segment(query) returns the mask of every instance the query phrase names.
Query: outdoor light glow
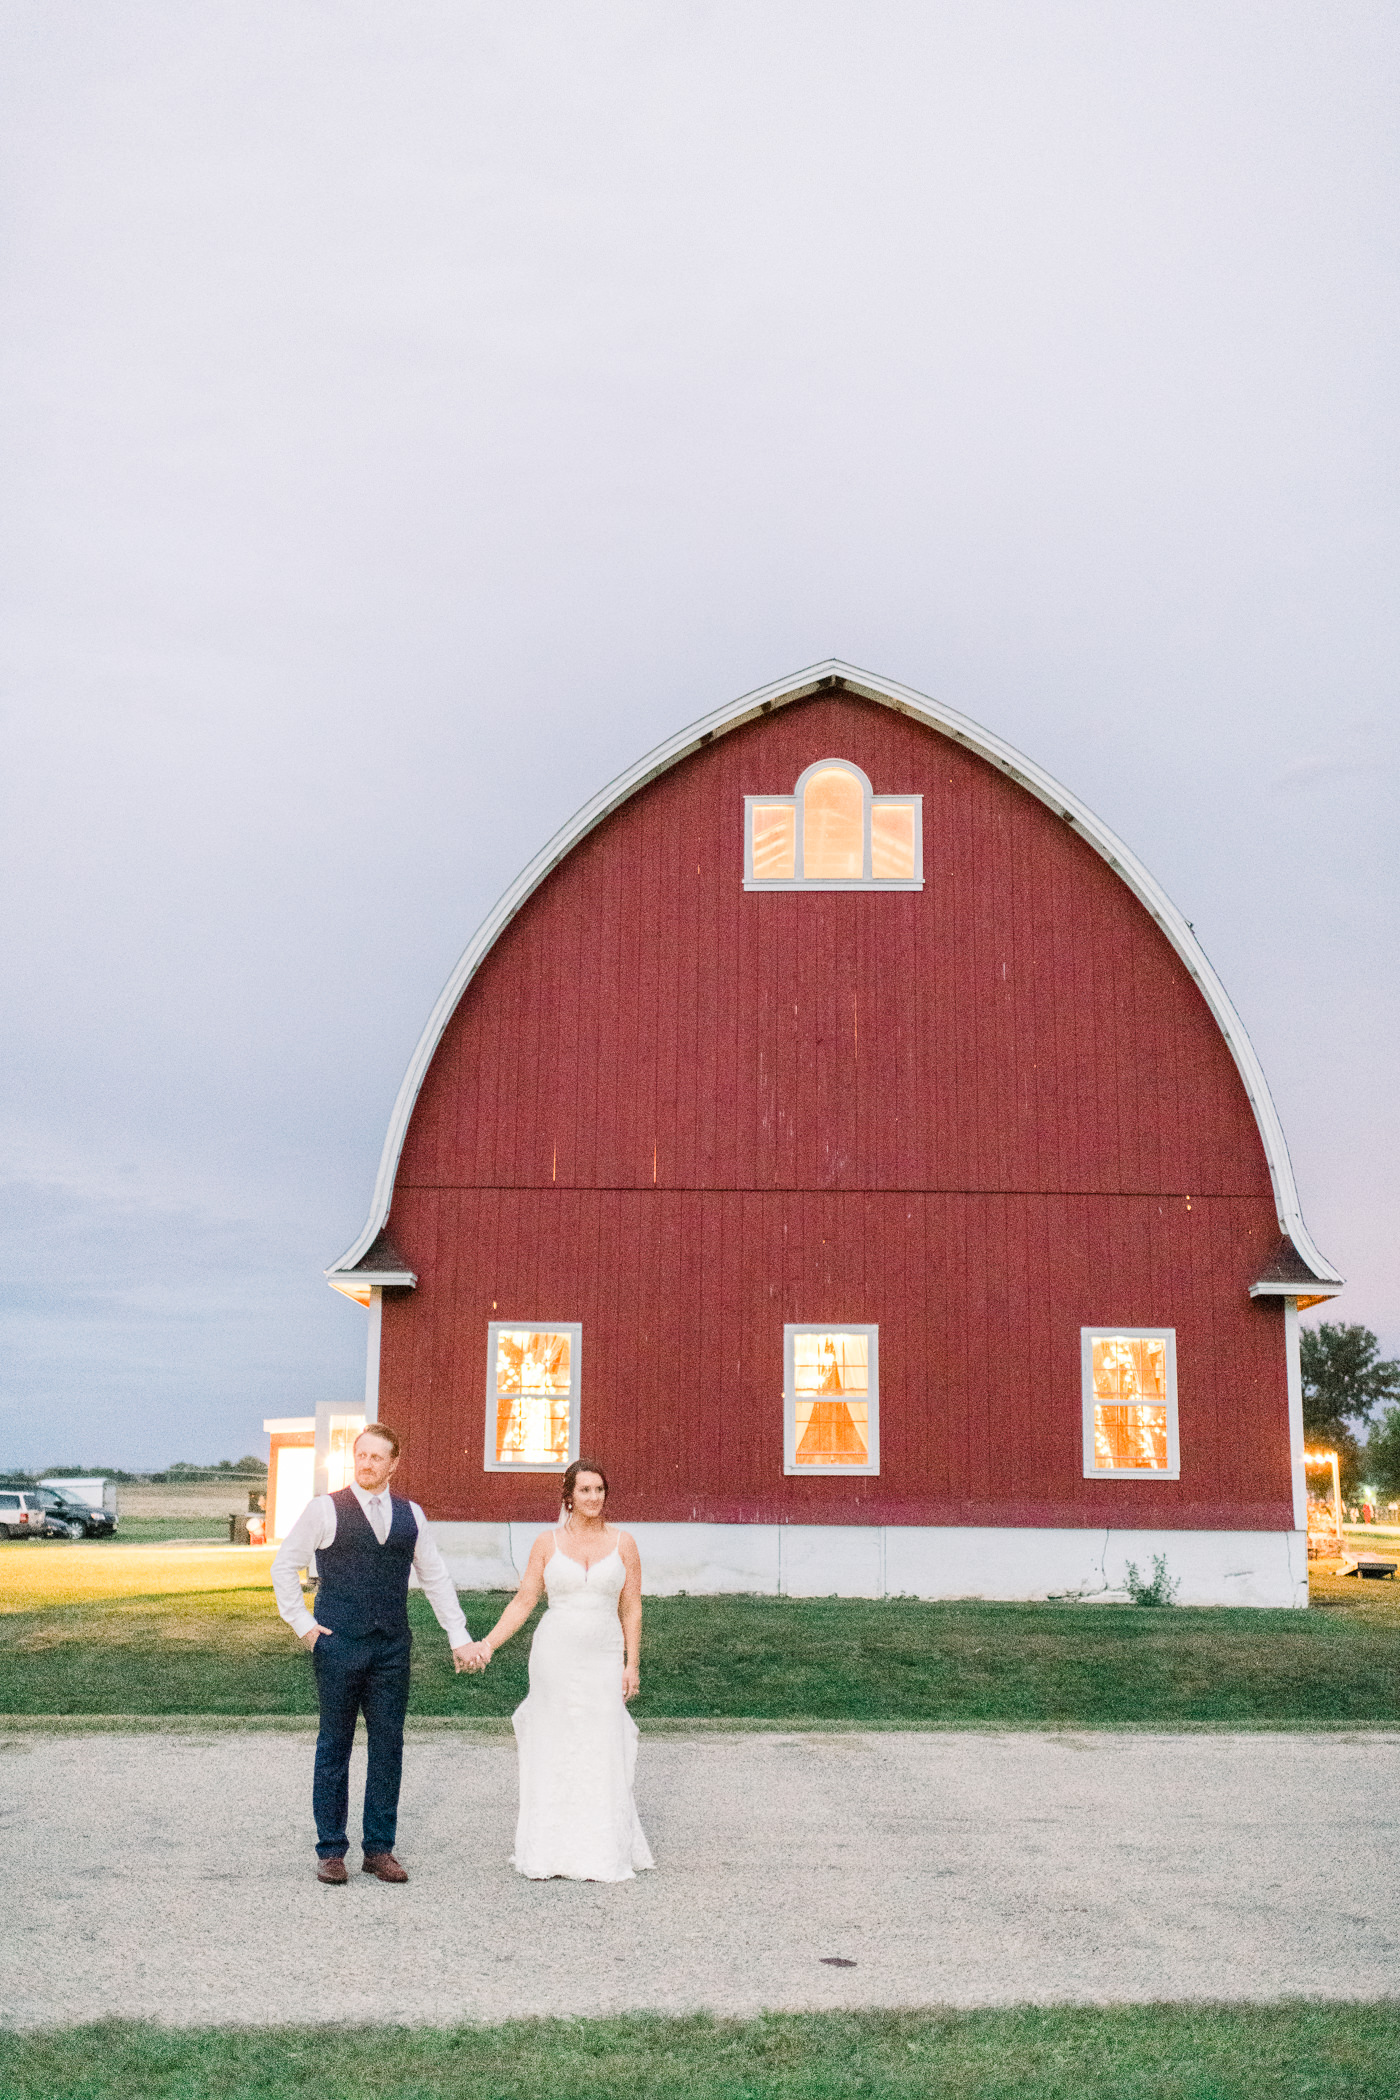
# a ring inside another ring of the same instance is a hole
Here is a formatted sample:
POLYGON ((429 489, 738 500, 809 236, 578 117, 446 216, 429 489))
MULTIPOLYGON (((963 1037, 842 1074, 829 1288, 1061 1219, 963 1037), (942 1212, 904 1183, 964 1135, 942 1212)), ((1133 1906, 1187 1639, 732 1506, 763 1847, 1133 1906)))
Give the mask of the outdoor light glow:
POLYGON ((1320 1505, 1309 1499, 1307 1526, 1310 1539, 1310 1551, 1320 1551, 1322 1541, 1334 1534, 1339 1548, 1342 1544, 1342 1526, 1343 1522, 1338 1455, 1334 1452, 1303 1452, 1304 1466, 1329 1467, 1332 1475, 1330 1524, 1323 1522, 1320 1505))

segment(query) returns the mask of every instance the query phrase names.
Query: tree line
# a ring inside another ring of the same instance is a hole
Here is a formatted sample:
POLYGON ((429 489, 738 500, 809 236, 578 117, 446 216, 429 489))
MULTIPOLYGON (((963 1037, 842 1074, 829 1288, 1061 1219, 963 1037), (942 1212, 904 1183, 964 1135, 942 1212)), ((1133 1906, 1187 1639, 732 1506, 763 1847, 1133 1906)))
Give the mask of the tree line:
POLYGON ((1309 1448, 1335 1450, 1339 1457, 1343 1495, 1353 1501, 1362 1483, 1376 1488, 1384 1499, 1400 1498, 1400 1361, 1381 1358, 1378 1337, 1363 1324, 1323 1322, 1315 1328, 1303 1328, 1300 1336, 1304 1426, 1309 1448))
POLYGON ((37 1470, 7 1469, 4 1478, 18 1482, 37 1482, 44 1478, 106 1478, 119 1484, 138 1485, 162 1485, 181 1482, 199 1482, 249 1478, 264 1479, 268 1471, 268 1461, 254 1455, 246 1455, 237 1461, 224 1460, 205 1466, 178 1461, 159 1471, 133 1471, 109 1465, 68 1463, 49 1465, 37 1470))

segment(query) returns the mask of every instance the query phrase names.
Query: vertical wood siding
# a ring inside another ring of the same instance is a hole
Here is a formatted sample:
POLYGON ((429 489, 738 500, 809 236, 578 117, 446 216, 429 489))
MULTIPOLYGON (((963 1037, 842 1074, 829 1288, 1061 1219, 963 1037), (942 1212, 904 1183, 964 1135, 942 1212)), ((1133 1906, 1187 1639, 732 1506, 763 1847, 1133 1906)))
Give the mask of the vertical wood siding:
POLYGON ((389 1228, 421 1283, 385 1301, 381 1408, 410 1434, 406 1471, 437 1517, 547 1515, 553 1483, 481 1471, 488 1319, 583 1321, 583 1442, 615 1467, 634 1520, 1288 1526, 1292 1516, 1280 1315, 1246 1296, 1278 1236, 1267 1165, 1233 1060, 1189 974, 1129 890, 1065 824, 984 761, 894 711, 841 694, 812 699, 724 737, 643 790, 576 847, 501 936, 459 1004, 428 1073, 403 1151, 389 1228), (747 893, 742 889, 743 795, 788 792, 805 766, 831 754, 856 761, 880 791, 924 795, 923 892, 747 893), (1182 1459, 1180 1482, 1086 1482, 1081 1477, 1079 1327, 1086 1322, 1177 1328, 1182 1459), (782 1324, 825 1319, 880 1324, 882 1473, 875 1479, 787 1479, 782 1472, 782 1324))

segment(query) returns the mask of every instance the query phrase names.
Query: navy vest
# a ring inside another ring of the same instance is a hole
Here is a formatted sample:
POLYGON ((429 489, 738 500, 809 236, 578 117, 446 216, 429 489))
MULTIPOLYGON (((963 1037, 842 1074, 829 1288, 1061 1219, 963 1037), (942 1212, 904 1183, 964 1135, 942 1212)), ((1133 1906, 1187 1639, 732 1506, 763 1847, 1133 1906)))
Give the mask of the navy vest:
POLYGON ((314 1606, 316 1622, 345 1637, 358 1640, 374 1630, 405 1638, 409 1635, 406 1601, 418 1530, 410 1502, 391 1495, 392 1519, 386 1542, 381 1546, 352 1489, 346 1487, 331 1496, 336 1512, 336 1535, 330 1545, 317 1550, 318 1585, 314 1606))

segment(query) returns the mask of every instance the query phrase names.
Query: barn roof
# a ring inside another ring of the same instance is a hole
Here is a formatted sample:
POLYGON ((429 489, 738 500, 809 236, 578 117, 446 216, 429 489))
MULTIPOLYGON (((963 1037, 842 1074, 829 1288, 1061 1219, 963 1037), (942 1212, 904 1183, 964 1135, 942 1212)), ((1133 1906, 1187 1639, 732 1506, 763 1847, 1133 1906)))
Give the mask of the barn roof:
POLYGON ((1242 1022, 1192 928, 1141 862, 1093 811, 1009 743, 939 701, 833 658, 730 702, 666 740, 603 788, 544 846, 500 898, 466 948, 428 1019, 402 1082, 388 1128, 368 1219, 356 1240, 324 1273, 332 1287, 363 1300, 374 1285, 410 1285, 416 1280, 385 1234, 399 1160, 414 1104, 444 1030, 470 982, 502 932, 541 883, 578 843, 637 791, 716 738, 783 707, 821 692, 847 691, 920 721, 987 761, 1041 801, 1103 858, 1154 919, 1195 981, 1230 1049, 1251 1104, 1271 1176, 1282 1241, 1279 1257, 1254 1287, 1255 1295, 1335 1294, 1344 1281, 1316 1247, 1304 1223, 1284 1133, 1258 1058, 1242 1022))

